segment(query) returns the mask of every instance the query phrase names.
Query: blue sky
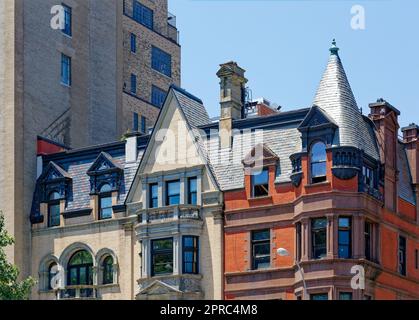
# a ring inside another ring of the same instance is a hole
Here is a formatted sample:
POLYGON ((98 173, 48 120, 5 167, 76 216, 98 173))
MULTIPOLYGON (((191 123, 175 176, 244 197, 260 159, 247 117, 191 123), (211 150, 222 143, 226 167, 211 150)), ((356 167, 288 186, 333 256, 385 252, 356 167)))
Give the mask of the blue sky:
POLYGON ((284 110, 311 106, 317 87, 327 63, 332 38, 336 38, 344 66, 359 106, 363 108, 365 114, 369 111, 368 104, 382 97, 391 103, 401 111, 401 126, 414 122, 419 123, 419 0, 384 0, 354 1, 344 0, 312 1, 296 0, 292 1, 280 0, 263 1, 259 0, 169 0, 169 10, 176 15, 182 48, 182 86, 203 100, 211 116, 219 116, 219 86, 216 74, 220 63, 233 60, 248 71, 246 75, 254 98, 263 97, 282 106, 284 110), (351 25, 351 8, 355 5, 361 5, 365 8, 366 30, 352 30, 351 25))

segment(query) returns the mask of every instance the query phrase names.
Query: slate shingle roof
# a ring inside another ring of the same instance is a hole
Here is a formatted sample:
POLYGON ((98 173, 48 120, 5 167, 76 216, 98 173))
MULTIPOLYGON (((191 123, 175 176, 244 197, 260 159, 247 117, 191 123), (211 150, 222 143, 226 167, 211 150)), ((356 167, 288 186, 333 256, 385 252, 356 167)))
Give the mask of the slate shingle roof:
MULTIPOLYGON (((66 211, 73 211, 86 209, 90 208, 90 178, 87 173, 100 154, 105 154, 108 159, 117 166, 123 169, 123 174, 119 191, 118 205, 123 205, 132 183, 140 162, 144 153, 145 143, 148 137, 138 138, 144 140, 139 147, 137 161, 133 163, 125 163, 125 142, 71 151, 44 157, 44 168, 52 161, 64 171, 67 173, 67 177, 71 178, 71 185, 67 199, 66 211)), ((31 215, 39 215, 40 195, 41 189, 38 183, 35 191, 31 215)))
POLYGON ((340 58, 336 51, 330 55, 328 64, 320 83, 318 90, 313 103, 323 109, 333 119, 339 127, 334 138, 333 144, 337 146, 353 146, 364 150, 367 154, 375 159, 379 160, 379 152, 372 123, 367 119, 360 112, 344 69, 340 58))
POLYGON ((399 177, 398 186, 399 196, 404 200, 412 204, 416 204, 415 196, 413 190, 412 183, 412 179, 408 162, 407 155, 404 144, 398 141, 398 163, 399 177))

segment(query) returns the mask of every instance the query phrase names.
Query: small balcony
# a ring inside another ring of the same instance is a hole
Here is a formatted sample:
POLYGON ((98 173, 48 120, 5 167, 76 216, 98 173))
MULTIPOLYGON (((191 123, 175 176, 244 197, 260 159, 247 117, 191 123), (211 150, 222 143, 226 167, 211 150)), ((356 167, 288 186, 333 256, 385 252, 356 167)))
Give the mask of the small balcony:
POLYGON ((96 300, 98 299, 97 290, 95 286, 69 286, 64 289, 59 290, 58 295, 58 300, 96 300))
POLYGON ((168 15, 168 38, 170 39, 178 44, 179 44, 179 32, 177 28, 176 16, 169 12, 168 15))
POLYGON ((200 210, 200 206, 184 205, 178 205, 176 206, 171 206, 159 208, 146 209, 141 211, 140 213, 142 224, 158 223, 172 221, 191 219, 192 220, 201 220, 200 210))

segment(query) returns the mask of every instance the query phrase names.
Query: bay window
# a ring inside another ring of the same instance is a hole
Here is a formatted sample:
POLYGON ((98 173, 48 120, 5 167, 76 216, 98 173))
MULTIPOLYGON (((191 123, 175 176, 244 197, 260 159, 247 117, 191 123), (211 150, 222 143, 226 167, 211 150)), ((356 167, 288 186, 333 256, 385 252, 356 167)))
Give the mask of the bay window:
POLYGON ((317 219, 313 219, 311 224, 312 244, 312 259, 321 259, 326 257, 327 251, 327 218, 319 218, 317 219))
POLYGON ((181 181, 177 180, 176 181, 172 181, 166 182, 166 205, 169 206, 176 205, 180 204, 180 182, 181 181))
POLYGON ((351 245, 352 237, 351 222, 351 218, 347 217, 343 217, 338 219, 338 254, 339 258, 347 259, 351 258, 351 245))
POLYGON ((151 276, 157 276, 171 274, 173 273, 173 238, 166 238, 168 239, 151 240, 151 260, 152 264, 151 269, 151 276))

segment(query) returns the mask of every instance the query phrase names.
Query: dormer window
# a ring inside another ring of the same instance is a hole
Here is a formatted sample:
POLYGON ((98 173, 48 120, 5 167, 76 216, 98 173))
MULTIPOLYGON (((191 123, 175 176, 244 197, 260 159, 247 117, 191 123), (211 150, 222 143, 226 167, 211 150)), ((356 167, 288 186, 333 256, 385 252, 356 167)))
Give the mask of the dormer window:
POLYGON ((166 183, 166 204, 167 206, 178 205, 180 204, 180 182, 181 181, 177 180, 175 181, 171 181, 166 183))
POLYGON ((50 193, 49 197, 48 208, 48 227, 55 227, 60 226, 60 214, 61 216, 60 209, 60 202, 61 196, 57 191, 56 193, 55 191, 50 193))
POLYGON ((112 219, 112 189, 110 185, 109 184, 105 184, 101 187, 99 197, 99 211, 100 215, 99 216, 100 220, 112 219))
POLYGON ((324 182, 327 180, 326 174, 327 170, 327 162, 326 145, 322 142, 318 142, 314 143, 311 149, 310 159, 311 167, 311 183, 314 184, 324 182))
POLYGON ((252 176, 252 197, 256 198, 259 197, 264 197, 269 195, 269 170, 267 169, 263 169, 263 170, 259 172, 255 172, 252 176))

